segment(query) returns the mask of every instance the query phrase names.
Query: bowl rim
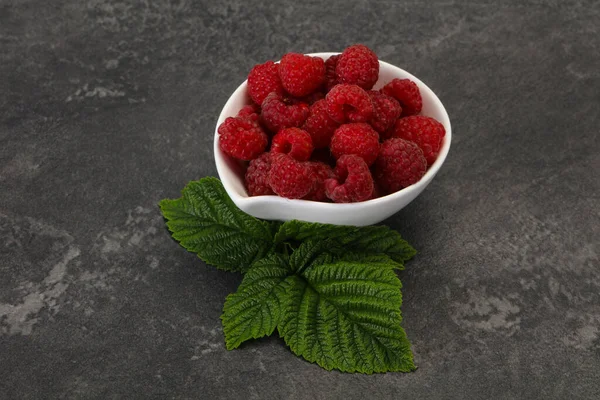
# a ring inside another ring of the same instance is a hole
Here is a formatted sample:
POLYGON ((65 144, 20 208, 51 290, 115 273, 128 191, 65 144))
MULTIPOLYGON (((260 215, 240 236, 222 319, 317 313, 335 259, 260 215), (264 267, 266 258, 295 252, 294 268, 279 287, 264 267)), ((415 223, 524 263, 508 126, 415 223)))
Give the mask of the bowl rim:
MULTIPOLYGON (((298 199, 290 199, 274 195, 255 196, 241 195, 235 190, 224 170, 230 170, 226 163, 225 156, 219 147, 218 127, 227 117, 234 116, 228 111, 234 101, 241 96, 246 96, 247 80, 241 83, 230 96, 223 107, 217 121, 214 137, 213 150, 217 172, 226 191, 235 204, 243 204, 249 206, 268 203, 272 205, 293 203, 299 205, 311 206, 314 210, 322 211, 358 208, 364 207, 365 205, 374 206, 387 204, 413 192, 421 192, 435 176, 444 162, 450 149, 452 133, 448 114, 443 104, 436 94, 423 82, 411 73, 385 61, 379 60, 380 64, 397 71, 406 76, 417 84, 421 92, 425 91, 433 101, 434 107, 440 111, 442 117, 439 121, 445 128, 446 132, 443 144, 436 160, 428 169, 423 177, 417 182, 396 192, 378 198, 352 203, 329 203, 298 199)), ((342 54, 338 52, 320 52, 318 53, 306 53, 309 55, 326 59, 332 56, 342 54)))

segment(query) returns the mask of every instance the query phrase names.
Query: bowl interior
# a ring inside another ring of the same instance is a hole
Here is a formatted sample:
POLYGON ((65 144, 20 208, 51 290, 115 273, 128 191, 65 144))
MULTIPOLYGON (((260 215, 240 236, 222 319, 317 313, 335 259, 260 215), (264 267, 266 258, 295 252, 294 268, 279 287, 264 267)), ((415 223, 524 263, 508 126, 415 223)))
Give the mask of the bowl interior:
MULTIPOLYGON (((451 139, 451 128, 448 115, 443 105, 436 95, 421 81, 411 74, 386 62, 380 61, 380 70, 379 79, 374 88, 378 89, 388 82, 395 78, 410 79, 418 85, 423 99, 423 105, 422 114, 438 120, 447 129, 443 144, 437 159, 420 181, 397 192, 375 199, 362 202, 345 204, 325 203, 302 200, 292 200, 274 196, 248 196, 243 181, 244 165, 224 154, 220 149, 218 143, 218 133, 215 129, 214 146, 214 153, 217 170, 225 189, 238 207, 256 217, 270 219, 290 219, 295 218, 322 222, 323 218, 311 216, 332 213, 330 218, 326 217, 327 223, 339 223, 337 215, 349 215, 356 212, 365 212, 367 208, 374 209, 379 206, 388 208, 392 211, 388 216, 402 208, 422 191, 433 178, 443 163, 449 151, 451 139), (276 212, 282 207, 299 211, 300 215, 305 210, 307 217, 293 215, 285 218, 286 213, 276 212), (398 206, 396 210, 391 210, 394 206, 398 206), (257 212, 252 212, 259 209, 263 211, 257 212)), ((217 128, 227 117, 235 116, 242 107, 250 103, 245 80, 234 92, 228 100, 223 109, 217 122, 217 128)), ((326 59, 331 56, 340 53, 315 53, 311 55, 326 59)))

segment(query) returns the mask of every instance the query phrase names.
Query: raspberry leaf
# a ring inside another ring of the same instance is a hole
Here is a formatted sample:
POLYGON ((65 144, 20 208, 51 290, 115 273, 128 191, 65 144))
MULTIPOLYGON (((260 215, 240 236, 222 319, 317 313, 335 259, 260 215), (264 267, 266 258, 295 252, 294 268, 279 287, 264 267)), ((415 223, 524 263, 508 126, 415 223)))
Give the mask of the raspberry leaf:
MULTIPOLYGON (((392 263, 386 263, 384 258, 370 261, 332 261, 324 257, 310 257, 307 265, 291 265, 300 273, 287 278, 289 285, 286 289, 278 329, 279 334, 294 353, 328 370, 337 369, 344 372, 358 372, 367 373, 397 371, 406 372, 416 369, 408 340, 401 326, 401 283, 394 271, 392 263)), ((320 246, 318 242, 307 241, 295 251, 308 254, 320 246)), ((292 257, 289 262, 308 260, 304 257, 292 257)))
POLYGON ((226 299, 222 316, 221 316, 227 349, 231 350, 237 347, 243 342, 250 339, 271 335, 279 322, 281 314, 281 301, 290 282, 287 278, 291 272, 290 268, 282 255, 272 254, 254 264, 245 275, 236 293, 229 295, 226 299))
POLYGON ((300 273, 303 269, 314 263, 329 263, 340 257, 335 251, 339 250, 331 246, 331 241, 327 240, 318 241, 308 240, 301 244, 298 248, 294 250, 290 258, 290 266, 296 273, 300 273))
POLYGON ((268 223, 257 219, 239 210, 227 195, 220 181, 215 178, 210 177, 191 182, 182 190, 182 197, 174 200, 165 199, 160 202, 160 208, 174 239, 182 246, 189 251, 195 253, 204 261, 221 269, 244 272, 249 266, 269 253, 273 247, 273 227, 268 223))
POLYGON ((329 225, 331 224, 309 223, 296 220, 292 220, 282 224, 275 236, 275 242, 280 243, 292 240, 299 241, 310 239, 315 241, 324 240, 330 240, 333 247, 343 248, 345 252, 349 251, 366 256, 370 255, 385 254, 401 265, 416 254, 416 250, 395 231, 385 226, 372 226, 362 227, 329 225))
POLYGON ((244 272, 245 276, 237 292, 226 297, 222 318, 227 349, 234 349, 247 340, 272 334, 275 328, 294 353, 329 370, 370 373, 393 371, 411 371, 415 369, 409 342, 401 326, 401 283, 394 271, 417 252, 397 233, 384 226, 360 227, 340 226, 292 221, 283 223, 261 221, 244 213, 233 204, 216 178, 206 178, 188 183, 179 199, 160 201, 160 207, 175 240, 205 261, 222 269, 244 272))

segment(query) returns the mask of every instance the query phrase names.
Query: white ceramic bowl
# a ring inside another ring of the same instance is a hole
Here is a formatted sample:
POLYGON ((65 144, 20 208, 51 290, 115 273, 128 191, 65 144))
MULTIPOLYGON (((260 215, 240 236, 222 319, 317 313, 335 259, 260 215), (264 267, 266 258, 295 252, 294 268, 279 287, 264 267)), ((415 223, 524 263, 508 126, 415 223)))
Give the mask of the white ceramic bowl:
MULTIPOLYGON (((451 127, 448 115, 443 105, 434 92, 415 76, 386 62, 380 61, 380 69, 379 80, 373 89, 377 89, 396 77, 402 79, 409 78, 419 86, 423 101, 422 114, 436 119, 445 127, 446 133, 442 147, 437 159, 420 181, 399 191, 386 196, 362 202, 345 204, 326 203, 301 200, 293 200, 275 196, 248 196, 243 182, 243 170, 237 162, 222 152, 219 147, 217 130, 215 130, 214 151, 217 170, 224 187, 234 203, 243 211, 258 218, 285 221, 294 219, 331 224, 364 226, 378 223, 394 214, 406 206, 419 195, 432 180, 443 164, 449 151, 451 140, 451 127)), ((240 109, 250 101, 247 95, 247 81, 245 81, 235 91, 227 101, 217 121, 217 128, 227 117, 235 116, 240 109)), ((326 59, 338 53, 315 53, 310 55, 326 59)))

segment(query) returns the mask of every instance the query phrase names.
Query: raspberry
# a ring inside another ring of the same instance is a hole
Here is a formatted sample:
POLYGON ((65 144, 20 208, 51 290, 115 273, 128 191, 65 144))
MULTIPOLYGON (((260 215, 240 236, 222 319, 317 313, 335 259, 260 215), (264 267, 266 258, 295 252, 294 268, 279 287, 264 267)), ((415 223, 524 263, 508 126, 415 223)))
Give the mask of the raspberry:
POLYGON ((349 47, 344 50, 337 61, 336 72, 337 78, 340 83, 357 85, 366 90, 372 89, 379 77, 379 62, 375 53, 370 49, 363 45, 358 44, 349 47))
POLYGON ((250 104, 245 106, 238 112, 237 117, 246 117, 251 119, 257 123, 259 119, 260 107, 254 104, 250 104))
POLYGON ((235 158, 243 160, 251 160, 257 157, 264 152, 268 142, 268 137, 256 122, 249 118, 228 117, 218 128, 219 138, 219 144, 222 151, 235 158))
POLYGON ((375 179, 382 189, 389 194, 411 185, 420 180, 425 173, 427 166, 427 162, 421 149, 415 143, 399 138, 393 138, 385 141, 381 144, 380 152, 375 164, 375 179))
POLYGON ((339 83, 336 73, 336 68, 339 57, 339 55, 333 55, 325 61, 325 87, 326 91, 330 90, 339 83))
POLYGON ((339 127, 335 132, 331 141, 331 149, 333 156, 337 159, 344 155, 351 154, 357 155, 365 161, 367 165, 372 165, 377 158, 379 150, 379 136, 375 130, 369 125, 365 123, 354 123, 350 124, 345 124, 339 127))
POLYGON ((251 161, 250 162, 245 177, 245 182, 249 196, 269 195, 273 195, 274 193, 268 183, 268 175, 271 168, 271 153, 266 152, 262 154, 257 158, 251 161))
POLYGON ((317 90, 323 84, 325 77, 325 68, 323 59, 296 53, 287 53, 282 58, 280 62, 278 72, 284 89, 293 96, 300 97, 308 95, 317 90))
POLYGON ((260 106, 269 93, 274 92, 280 95, 283 95, 283 87, 280 80, 278 72, 278 65, 272 61, 268 61, 263 64, 255 65, 249 73, 247 85, 249 95, 254 102, 260 106))
POLYGON ((434 163, 442 146, 443 138, 445 135, 445 129, 443 125, 433 118, 418 115, 420 116, 412 116, 399 119, 395 124, 391 132, 393 136, 411 141, 417 144, 422 150, 429 166, 434 163))
POLYGON ((406 116, 415 115, 422 111, 422 98, 418 86, 412 81, 408 79, 399 79, 395 78, 381 89, 381 92, 396 99, 400 104, 402 108, 402 116, 406 116))
POLYGON ((325 188, 324 183, 326 179, 330 179, 335 177, 333 169, 328 165, 322 162, 310 162, 308 163, 313 170, 313 174, 315 177, 315 181, 313 189, 303 199, 307 200, 318 201, 327 201, 328 199, 325 192, 325 188))
POLYGON ((309 159, 313 150, 312 140, 310 134, 303 130, 298 128, 287 128, 278 132, 272 139, 271 152, 274 153, 282 153, 287 154, 296 160, 301 161, 305 161, 309 159))
POLYGON ((373 191, 374 185, 372 176, 367 165, 362 158, 355 155, 344 155, 337 160, 335 172, 337 178, 324 180, 325 189, 326 195, 336 203, 346 203, 362 201, 369 199, 373 191))
POLYGON ((394 124, 394 122, 401 116, 402 109, 399 103, 393 98, 377 91, 369 91, 368 93, 373 103, 374 111, 370 124, 375 130, 381 134, 385 134, 394 124))
POLYGON ((280 153, 272 154, 271 170, 269 172, 268 182, 274 192, 280 196, 292 199, 299 199, 307 195, 313 188, 315 180, 314 172, 309 163, 297 161, 288 155, 280 153))
POLYGON ((282 129, 290 127, 298 127, 302 125, 308 116, 309 110, 309 106, 304 103, 295 103, 293 100, 281 97, 275 93, 270 93, 265 99, 262 104, 262 110, 261 117, 265 125, 271 132, 276 133, 282 129))
POLYGON ((308 117, 302 126, 302 128, 310 134, 315 148, 321 148, 329 146, 331 139, 335 130, 339 125, 338 123, 331 119, 327 111, 327 104, 325 99, 315 102, 310 108, 308 117))
POLYGON ((354 122, 367 122, 371 117, 373 113, 373 105, 369 96, 366 91, 356 85, 351 85, 339 84, 326 94, 327 110, 331 118, 338 123, 343 123, 347 121, 354 122))

